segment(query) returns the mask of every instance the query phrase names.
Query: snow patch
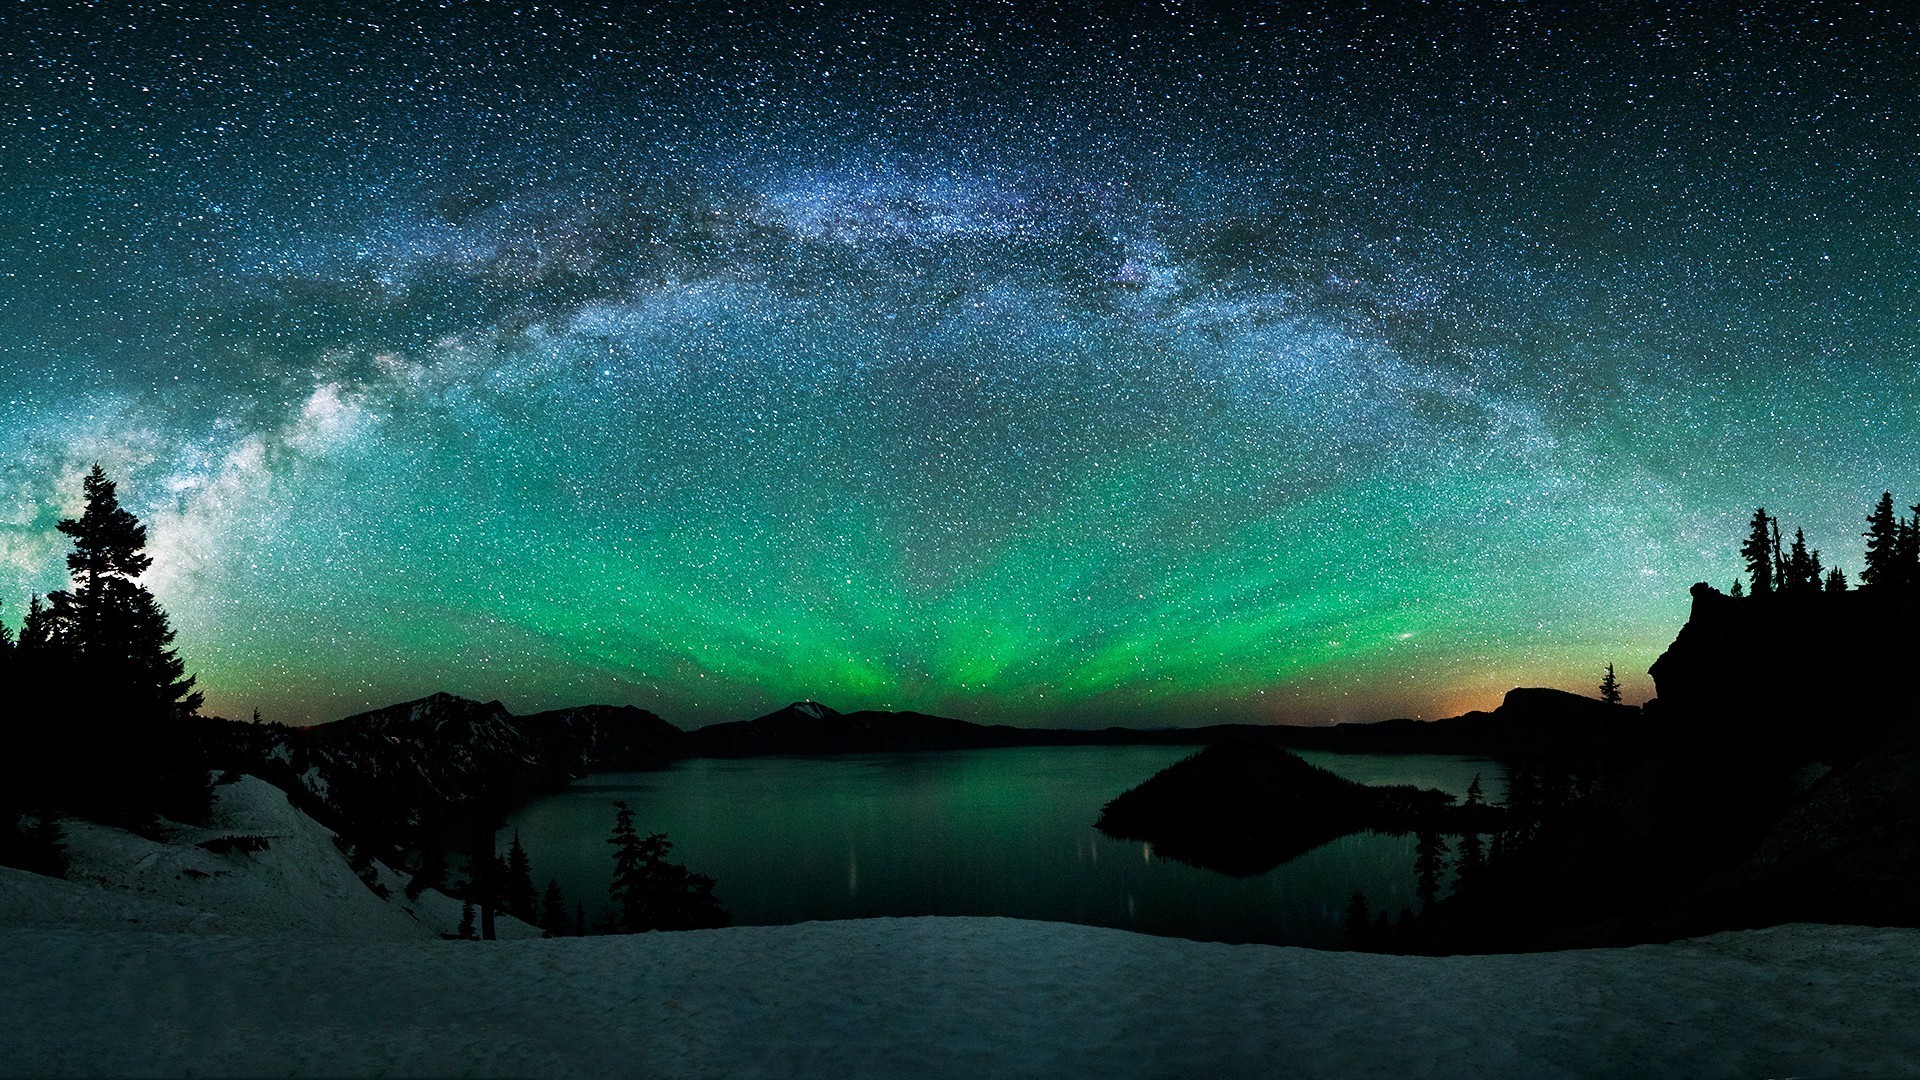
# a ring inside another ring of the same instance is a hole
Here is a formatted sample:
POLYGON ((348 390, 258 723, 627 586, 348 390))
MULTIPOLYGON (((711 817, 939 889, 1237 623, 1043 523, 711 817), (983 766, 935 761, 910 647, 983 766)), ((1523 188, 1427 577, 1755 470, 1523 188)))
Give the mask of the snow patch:
MULTIPOLYGON (((177 933, 216 933, 375 941, 436 939, 458 927, 462 903, 429 889, 416 901, 405 900, 407 876, 374 861, 375 879, 389 894, 381 898, 349 866, 332 833, 290 804, 283 791, 251 775, 217 787, 212 824, 207 828, 173 825, 166 843, 80 819, 64 821, 70 867, 66 882, 0 868, 0 925, 110 927, 145 926, 177 933)), ((540 930, 504 915, 498 921, 500 938, 539 937, 540 930)))
POLYGON ((31 1074, 850 1076, 1540 1076, 1919 1075, 1920 931, 1798 925, 1632 949, 1501 956, 1417 958, 1201 943, 1082 926, 973 918, 918 918, 521 942, 324 942, 97 930, 0 930, 10 978, 0 982, 0 1062, 31 1074))

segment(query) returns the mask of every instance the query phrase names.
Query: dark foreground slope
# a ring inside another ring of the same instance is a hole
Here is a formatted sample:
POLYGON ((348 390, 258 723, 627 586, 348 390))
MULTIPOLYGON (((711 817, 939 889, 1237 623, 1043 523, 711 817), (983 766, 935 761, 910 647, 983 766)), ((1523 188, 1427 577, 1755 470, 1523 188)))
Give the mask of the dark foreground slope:
POLYGON ((1626 747, 1603 783, 1587 796, 1538 812, 1538 820, 1509 846, 1509 855, 1445 903, 1426 929, 1430 948, 1514 948, 1659 940, 1726 929, 1800 921, 1920 924, 1920 715, 1910 685, 1920 663, 1913 598, 1868 592, 1735 598, 1699 584, 1689 621, 1652 669, 1660 697, 1650 706, 1643 740, 1626 747))

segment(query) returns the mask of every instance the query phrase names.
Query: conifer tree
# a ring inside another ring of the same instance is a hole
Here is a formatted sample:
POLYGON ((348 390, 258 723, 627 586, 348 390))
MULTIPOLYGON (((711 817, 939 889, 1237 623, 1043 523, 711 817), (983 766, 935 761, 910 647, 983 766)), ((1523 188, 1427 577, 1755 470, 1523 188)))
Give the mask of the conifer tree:
POLYGON ((1367 900, 1363 891, 1355 891, 1350 899, 1345 916, 1344 931, 1345 944, 1350 949, 1359 949, 1365 946, 1369 938, 1372 927, 1372 914, 1367 900))
POLYGON ((1466 792, 1464 806, 1479 806, 1484 804, 1485 800, 1480 776, 1477 772, 1471 780, 1466 792))
POLYGON ((1731 585, 1728 595, 1735 598, 1740 598, 1745 596, 1744 583, 1739 579, 1735 579, 1731 585))
POLYGON ((1859 579, 1861 587, 1878 589, 1895 587, 1899 583, 1900 523, 1895 516, 1893 499, 1890 492, 1884 492, 1867 519, 1870 528, 1863 534, 1867 541, 1864 559, 1859 579))
POLYGON ((1920 506, 1909 507, 1912 515, 1901 523, 1897 577, 1900 588, 1909 589, 1920 587, 1920 506))
POLYGON ((557 879, 550 879, 545 891, 538 924, 549 936, 558 937, 567 933, 571 921, 563 893, 557 879))
POLYGON ((502 888, 504 906, 508 913, 530 924, 536 924, 539 917, 538 894, 532 878, 528 856, 515 829, 503 869, 502 888))
MULTIPOLYGON (((22 752, 27 736, 8 731, 9 752, 0 755, 0 864, 52 876, 63 876, 67 862, 63 842, 63 830, 33 772, 43 766, 22 752)), ((12 634, 4 622, 0 622, 0 700, 18 701, 16 657, 18 650, 12 634)))
POLYGON ((614 801, 615 824, 608 842, 613 848, 614 865, 609 890, 615 920, 624 928, 639 929, 631 925, 641 902, 636 893, 641 889, 644 860, 631 808, 623 801, 614 801))
POLYGON ((731 920, 714 895, 714 879, 666 861, 673 845, 664 834, 653 833, 642 839, 634 826, 632 810, 623 802, 615 802, 615 827, 608 843, 614 847, 614 873, 610 888, 612 925, 621 932, 639 932, 662 929, 696 929, 729 925, 731 920))
POLYGON ((1817 551, 1809 553, 1802 528, 1796 528, 1793 542, 1786 560, 1785 571, 1781 578, 1781 591, 1798 594, 1819 591, 1820 577, 1817 551))
POLYGON ((1456 891, 1463 884, 1471 881, 1477 877, 1485 865, 1485 844, 1480 834, 1472 832, 1461 835, 1458 844, 1458 857, 1456 871, 1456 891))
POLYGON ((1773 564, 1774 543, 1769 531, 1772 520, 1767 514, 1764 507, 1759 507, 1750 522, 1750 533, 1740 552, 1746 564, 1751 585, 1751 594, 1757 597, 1772 594, 1774 581, 1773 564))
POLYGON ((446 872, 446 853, 436 838, 428 838, 419 850, 416 866, 404 890, 408 900, 416 900, 427 888, 438 888, 443 885, 446 872))
POLYGON ((1430 909, 1437 900, 1440 879, 1448 865, 1446 857, 1447 845, 1437 832, 1424 828, 1416 834, 1415 867, 1417 890, 1424 911, 1430 909))
POLYGON ((1608 662, 1604 676, 1598 687, 1601 701, 1608 705, 1619 705, 1622 700, 1622 694, 1615 673, 1614 663, 1608 662))
POLYGON ((1836 566, 1828 571, 1825 578, 1825 592, 1830 593, 1841 593, 1847 591, 1847 583, 1845 574, 1842 569, 1836 566))
MULTIPOLYGON (((203 818, 212 798, 205 751, 189 721, 203 700, 172 644, 175 634, 154 597, 137 579, 151 566, 144 525, 118 504, 116 486, 96 464, 83 482, 85 506, 79 518, 61 520, 56 527, 74 543, 66 561, 73 587, 49 594, 45 609, 30 610, 32 654, 38 669, 29 676, 57 689, 37 703, 41 709, 70 714, 85 723, 69 728, 86 741, 87 768, 74 770, 68 795, 77 810, 135 824, 157 813, 190 820, 203 818)), ((54 749, 68 760, 45 763, 52 769, 70 768, 84 748, 78 745, 54 749)))
POLYGON ((1784 558, 1780 532, 1777 518, 1771 518, 1769 524, 1771 557, 1774 569, 1774 584, 1777 592, 1786 576, 1786 562, 1784 558))

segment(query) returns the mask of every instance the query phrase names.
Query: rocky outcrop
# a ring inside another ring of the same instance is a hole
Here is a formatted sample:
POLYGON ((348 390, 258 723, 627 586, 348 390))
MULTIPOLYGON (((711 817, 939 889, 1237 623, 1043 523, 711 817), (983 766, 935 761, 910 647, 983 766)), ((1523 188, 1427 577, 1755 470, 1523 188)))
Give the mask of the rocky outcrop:
POLYGON ((1499 811, 1484 806, 1453 808, 1451 794, 1408 786, 1367 786, 1341 777, 1269 742, 1218 743, 1172 765, 1106 804, 1095 827, 1115 838, 1149 841, 1161 855, 1241 877, 1263 873, 1341 835, 1368 829, 1393 832, 1427 829, 1438 831, 1491 831, 1499 826, 1499 811))
POLYGON ((1920 605, 1913 596, 1867 590, 1732 598, 1704 583, 1692 586, 1692 613, 1668 649, 1651 666, 1663 724, 1801 761, 1847 758, 1883 741, 1894 725, 1913 720, 1911 678, 1920 667, 1920 605))
POLYGON ((443 693, 306 728, 224 722, 218 732, 221 765, 261 775, 288 791, 304 809, 376 852, 410 849, 424 831, 443 826, 448 809, 483 802, 499 805, 519 796, 551 788, 590 772, 652 767, 684 755, 685 733, 652 713, 630 707, 590 706, 517 717, 498 702, 479 702, 443 693))

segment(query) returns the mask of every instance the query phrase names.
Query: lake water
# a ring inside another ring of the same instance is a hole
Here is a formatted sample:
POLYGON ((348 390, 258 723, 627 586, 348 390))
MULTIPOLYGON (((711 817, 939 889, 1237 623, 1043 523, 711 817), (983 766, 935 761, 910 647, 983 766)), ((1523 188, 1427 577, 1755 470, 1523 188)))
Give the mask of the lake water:
MULTIPOLYGON (((611 860, 607 843, 616 799, 632 805, 640 832, 667 832, 674 845, 672 859, 717 879, 717 894, 739 924, 784 924, 820 919, 931 915, 990 915, 1080 923, 1207 940, 1337 946, 1349 897, 1363 888, 1376 909, 1414 906, 1413 836, 1358 834, 1341 838, 1257 878, 1236 878, 1162 859, 1145 844, 1108 839, 1092 827, 1104 803, 1195 749, 1128 746, 993 749, 934 753, 684 761, 664 771, 593 775, 523 806, 510 820, 529 852, 538 886, 557 878, 569 899, 584 898, 590 918, 605 906, 611 860)), ((1305 753, 1308 760, 1366 784, 1413 783, 1462 795, 1477 773, 1491 800, 1502 794, 1500 768, 1486 759, 1447 756, 1305 753)))

